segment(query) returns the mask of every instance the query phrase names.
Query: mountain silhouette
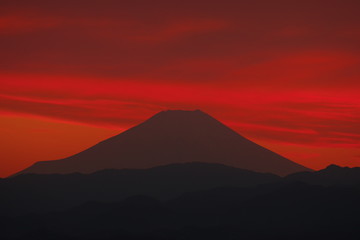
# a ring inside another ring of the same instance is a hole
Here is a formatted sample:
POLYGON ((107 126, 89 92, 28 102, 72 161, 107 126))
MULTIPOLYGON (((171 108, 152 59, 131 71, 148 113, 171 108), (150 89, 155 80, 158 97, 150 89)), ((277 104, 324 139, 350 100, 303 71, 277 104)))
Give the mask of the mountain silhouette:
POLYGON ((326 186, 343 186, 360 185, 360 167, 352 167, 354 168, 346 167, 342 167, 332 164, 326 168, 318 171, 310 172, 300 172, 292 174, 286 176, 285 180, 289 181, 302 182, 310 184, 326 186))
POLYGON ((120 134, 103 141, 84 151, 64 159, 59 160, 38 162, 26 169, 18 173, 40 173, 44 174, 61 173, 89 173, 104 169, 147 168, 174 163, 197 162, 220 163, 239 168, 262 172, 268 172, 280 175, 286 175, 291 173, 310 170, 279 155, 243 137, 207 114, 199 110, 192 111, 176 110, 169 110, 160 112, 144 122, 120 134))
POLYGON ((320 171, 308 173, 304 172, 281 177, 267 173, 259 173, 218 164, 198 163, 181 163, 143 169, 104 170, 89 174, 25 174, 0 180, 0 239, 24 240, 35 239, 81 239, 86 240, 143 239, 177 240, 184 239, 252 239, 256 240, 317 239, 337 240, 341 239, 354 240, 359 239, 360 233, 358 224, 360 194, 359 187, 360 168, 349 168, 332 165, 320 171))
POLYGON ((131 196, 140 195, 145 195, 163 200, 173 198, 185 193, 190 192, 228 186, 241 187, 251 187, 264 184, 269 184, 278 182, 281 178, 277 175, 266 173, 260 173, 231 167, 219 164, 197 163, 183 163, 181 164, 174 164, 146 169, 103 170, 90 174, 81 174, 77 173, 69 174, 24 174, 10 178, 3 179, 0 183, 0 215, 6 213, 10 215, 22 214, 34 212, 45 212, 55 210, 59 210, 78 205, 90 201, 101 201, 105 202, 118 201, 131 196))
POLYGON ((344 239, 359 239, 360 233, 358 224, 360 193, 357 188, 331 187, 317 186, 300 183, 292 183, 283 185, 267 185, 248 188, 227 187, 187 193, 177 198, 163 201, 152 197, 141 195, 133 196, 116 202, 106 202, 92 201, 61 211, 51 212, 43 214, 29 214, 7 218, 0 218, 3 235, 19 240, 38 239, 110 239, 161 239, 165 240, 196 239, 229 239, 282 240, 293 239, 297 240, 306 239, 314 240, 321 239, 335 240, 344 239))

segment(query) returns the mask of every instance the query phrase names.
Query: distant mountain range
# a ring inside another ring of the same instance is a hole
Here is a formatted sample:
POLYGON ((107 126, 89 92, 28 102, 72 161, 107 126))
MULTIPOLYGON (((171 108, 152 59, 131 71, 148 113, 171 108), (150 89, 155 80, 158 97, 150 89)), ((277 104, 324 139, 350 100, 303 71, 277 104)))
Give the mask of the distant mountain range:
POLYGON ((199 110, 192 111, 170 110, 161 112, 142 123, 118 135, 101 142, 84 151, 64 159, 53 161, 37 162, 32 166, 18 173, 44 173, 48 174, 59 173, 90 173, 105 169, 147 168, 175 163, 197 162, 220 163, 239 168, 282 175, 303 171, 311 170, 285 158, 248 140, 207 114, 199 110))
POLYGON ((360 185, 360 167, 348 168, 350 167, 342 167, 335 165, 329 165, 328 167, 322 170, 314 172, 301 172, 288 175, 286 179, 290 181, 297 181, 306 183, 319 185, 326 186, 343 186, 360 185))
POLYGON ((174 164, 145 169, 104 170, 89 174, 23 174, 12 178, 0 179, 0 239, 90 239, 172 239, 176 240, 185 239, 296 239, 357 239, 360 235, 358 224, 360 193, 360 168, 349 168, 332 165, 321 171, 297 173, 282 177, 271 174, 254 172, 218 164, 195 163, 174 164))
POLYGON ((312 185, 331 186, 360 186, 360 168, 344 168, 333 165, 323 170, 312 172, 303 172, 282 177, 272 174, 255 172, 236 168, 220 164, 192 162, 194 163, 173 164, 146 169, 127 169, 119 170, 113 169, 103 170, 90 174, 75 173, 71 174, 24 174, 10 178, 0 179, 0 212, 4 215, 16 215, 34 212, 45 212, 64 209, 82 204, 89 201, 98 201, 109 202, 122 200, 128 197, 138 195, 145 195, 162 200, 166 200, 178 197, 185 193, 200 191, 222 187, 234 187, 249 188, 261 185, 286 184, 300 182, 312 185))
POLYGON ((103 170, 90 174, 82 174, 78 173, 65 175, 59 174, 23 174, 15 177, 0 180, 0 212, 14 214, 23 214, 27 212, 44 212, 54 210, 61 210, 69 207, 78 205, 88 201, 117 201, 133 195, 145 195, 158 198, 163 200, 176 197, 186 192, 196 191, 210 189, 223 186, 246 187, 277 182, 281 178, 273 174, 259 173, 235 168, 219 164, 195 163, 184 163, 156 167, 148 169, 103 170))

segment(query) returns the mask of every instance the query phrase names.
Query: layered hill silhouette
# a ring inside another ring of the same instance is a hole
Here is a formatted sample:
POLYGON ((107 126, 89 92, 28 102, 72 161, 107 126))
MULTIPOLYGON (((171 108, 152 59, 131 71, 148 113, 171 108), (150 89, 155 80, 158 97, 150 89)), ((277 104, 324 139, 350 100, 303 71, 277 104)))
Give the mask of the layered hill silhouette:
POLYGON ((326 168, 318 171, 312 172, 300 172, 288 175, 285 179, 292 182, 302 182, 310 184, 326 186, 360 186, 360 167, 352 167, 354 168, 346 167, 342 167, 332 164, 326 168))
MULTIPOLYGON (((114 169, 104 170, 89 174, 74 173, 70 174, 24 174, 10 178, 0 179, 0 215, 13 216, 34 213, 43 213, 63 210, 93 201, 108 203, 123 200, 132 196, 142 195, 165 201, 173 199, 172 204, 176 204, 176 201, 187 202, 201 206, 205 206, 210 203, 226 201, 236 204, 238 197, 243 199, 273 192, 277 189, 287 189, 283 194, 285 199, 287 193, 294 195, 292 188, 310 190, 319 188, 331 191, 335 189, 344 189, 343 195, 349 190, 360 191, 360 168, 351 168, 332 165, 320 171, 308 172, 301 172, 282 177, 268 173, 262 173, 240 169, 220 164, 193 162, 160 166, 148 169, 128 169, 118 170, 114 169), (199 194, 202 195, 202 200, 198 199, 199 194), (218 200, 213 197, 217 196, 222 198, 218 200)), ((275 206, 281 202, 272 201, 275 206)))
POLYGON ((61 210, 72 207, 91 201, 111 202, 115 201, 119 201, 131 196, 140 195, 144 195, 157 198, 161 200, 165 200, 177 197, 187 192, 206 190, 219 187, 251 187, 263 184, 269 184, 277 182, 282 178, 273 174, 255 172, 231 167, 219 164, 197 163, 184 163, 156 167, 147 169, 104 170, 90 174, 24 174, 14 177, 0 180, 0 214, 13 215, 20 215, 28 213, 37 213, 61 210))
POLYGON ((275 153, 243 137, 207 114, 199 110, 192 111, 174 110, 167 110, 159 113, 142 123, 118 135, 101 142, 84 151, 64 159, 58 160, 37 162, 32 166, 18 173, 39 173, 44 174, 63 173, 90 173, 104 169, 147 168, 174 163, 199 162, 220 163, 239 168, 262 172, 267 172, 281 175, 310 170, 275 153))
POLYGON ((195 163, 186 163, 163 166, 149 169, 127 170, 105 170, 90 174, 56 174, 52 175, 27 174, 0 180, 0 239, 24 240, 35 239, 109 239, 161 239, 165 240, 196 239, 244 239, 265 240, 308 239, 312 240, 323 239, 333 240, 344 239, 354 240, 359 239, 360 233, 358 224, 360 193, 359 168, 345 168, 332 165, 323 170, 307 173, 299 173, 280 178, 272 174, 258 173, 217 164, 195 163), (5 214, 10 208, 19 212, 15 214, 5 214))

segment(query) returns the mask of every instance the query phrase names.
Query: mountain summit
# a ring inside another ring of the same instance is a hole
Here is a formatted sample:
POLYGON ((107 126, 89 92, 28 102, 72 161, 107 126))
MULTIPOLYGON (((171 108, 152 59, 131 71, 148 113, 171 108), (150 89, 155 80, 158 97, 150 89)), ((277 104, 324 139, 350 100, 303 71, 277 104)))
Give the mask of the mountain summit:
POLYGON ((220 163, 240 168, 262 172, 268 172, 283 175, 301 171, 307 171, 308 169, 281 156, 243 137, 207 114, 199 110, 192 111, 176 110, 168 110, 156 114, 144 122, 120 134, 103 141, 84 151, 64 159, 59 160, 38 162, 19 173, 71 173, 76 172, 89 173, 104 169, 147 168, 174 163, 197 162, 220 163))

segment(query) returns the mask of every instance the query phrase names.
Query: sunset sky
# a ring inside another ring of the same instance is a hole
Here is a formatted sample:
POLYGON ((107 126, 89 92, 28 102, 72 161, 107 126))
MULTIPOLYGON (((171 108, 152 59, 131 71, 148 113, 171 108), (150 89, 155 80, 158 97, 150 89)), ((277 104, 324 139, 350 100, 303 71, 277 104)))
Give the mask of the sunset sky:
POLYGON ((38 0, 0 0, 0 177, 5 177, 28 166, 37 161, 63 158, 78 152, 143 121, 159 111, 167 109, 201 109, 229 126, 244 136, 294 161, 314 169, 323 168, 332 163, 344 166, 360 166, 360 1, 333 0, 285 1, 254 0, 250 1, 228 0, 215 1, 195 0, 120 0, 64 0, 60 1, 38 0))

